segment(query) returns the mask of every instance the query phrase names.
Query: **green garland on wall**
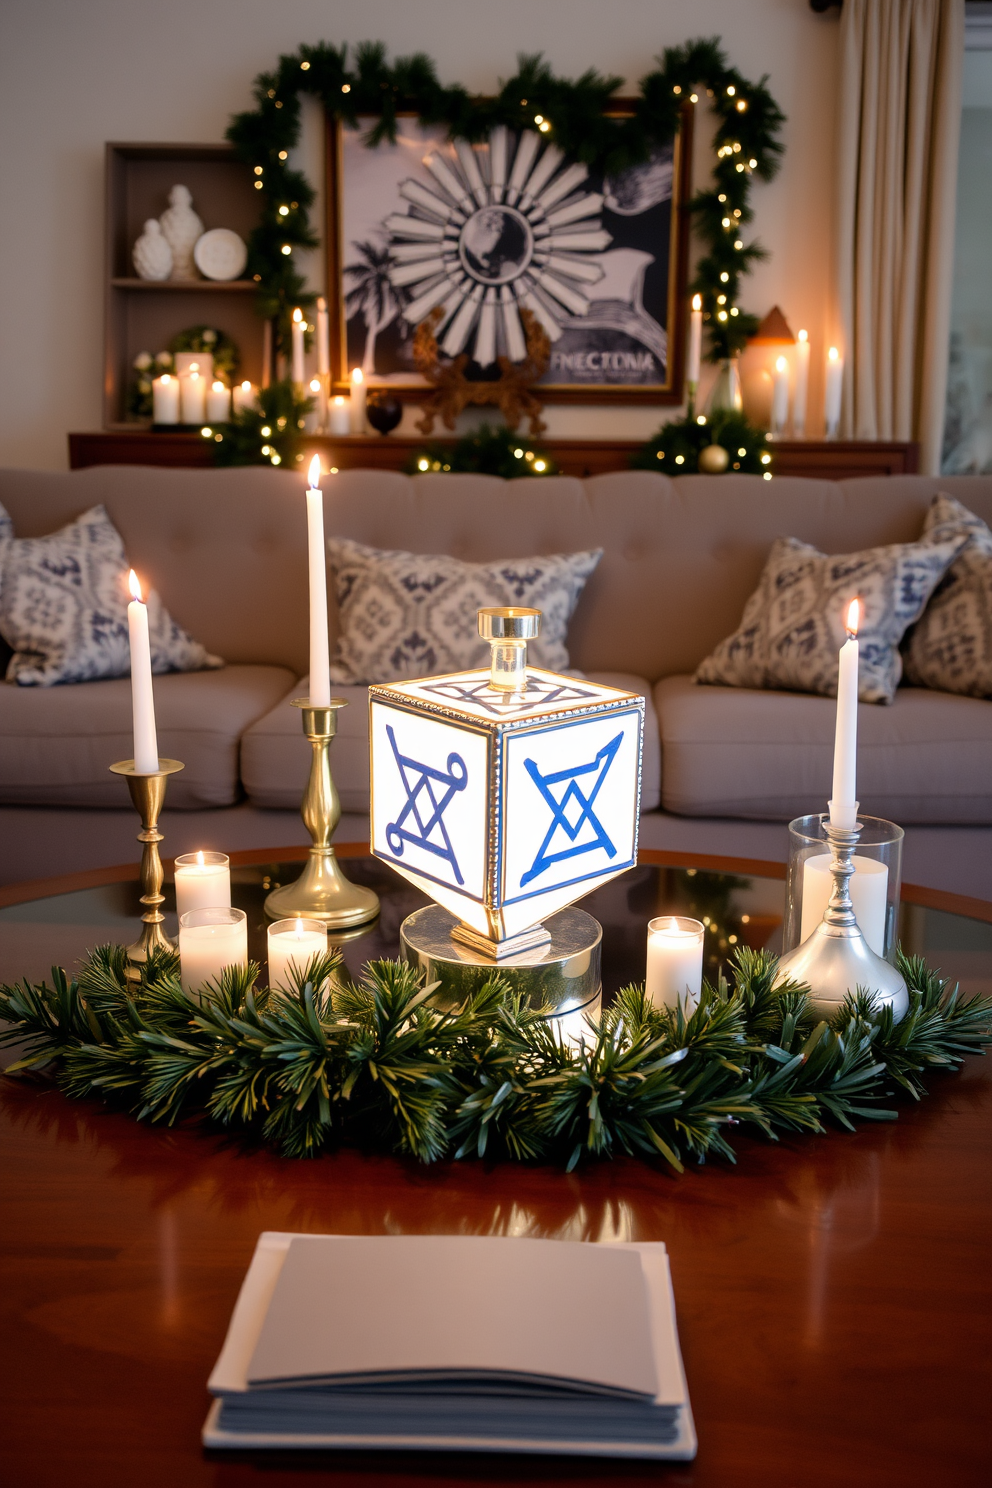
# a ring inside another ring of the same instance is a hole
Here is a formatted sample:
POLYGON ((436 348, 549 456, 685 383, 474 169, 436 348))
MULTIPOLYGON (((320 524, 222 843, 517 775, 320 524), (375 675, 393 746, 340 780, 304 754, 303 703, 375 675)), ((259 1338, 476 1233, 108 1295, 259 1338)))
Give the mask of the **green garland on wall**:
POLYGON ((263 203, 261 222, 250 237, 248 272, 259 281, 259 313, 276 321, 278 348, 288 349, 292 308, 312 306, 314 301, 293 261, 294 251, 319 246, 308 217, 315 193, 304 175, 289 165, 289 154, 299 140, 301 94, 319 98, 328 116, 357 129, 361 117, 376 116, 378 121, 364 139, 370 147, 394 138, 398 113, 415 112, 425 124, 446 126, 449 136, 480 140, 498 123, 517 131, 534 126, 536 113, 551 125, 546 133, 566 154, 602 171, 616 172, 642 162, 677 135, 682 109, 706 91, 717 119, 713 185, 688 203, 705 249, 690 290, 701 293, 712 361, 742 350, 759 321, 738 306, 741 279, 766 251, 742 235, 754 217, 750 201, 753 177, 769 181, 778 169, 783 149, 779 136, 785 118, 762 80, 755 84, 729 65, 717 39, 699 40, 665 50, 658 68, 644 76, 630 116, 609 116, 606 111, 623 80, 588 71, 575 81, 557 78, 540 56, 520 57, 518 72, 491 98, 472 97, 462 86, 442 86, 430 58, 421 53, 389 63, 383 43, 362 43, 350 67, 347 46, 304 45, 254 80, 255 109, 235 115, 226 133, 240 159, 252 168, 263 203))
POLYGON ((953 1069, 992 1041, 992 998, 965 1000, 919 958, 898 958, 910 992, 910 1010, 898 1024, 865 993, 849 997, 830 1023, 815 1021, 802 985, 774 986, 777 960, 764 952, 738 947, 730 962, 730 980, 707 985, 693 1015, 651 1006, 641 985, 624 989, 575 1049, 562 1039, 541 1013, 517 999, 497 971, 476 996, 453 1010, 436 1008, 418 970, 397 961, 370 962, 357 984, 342 976, 339 951, 313 960, 287 992, 255 987, 259 967, 231 967, 192 1004, 182 989, 176 953, 157 954, 142 970, 140 984, 129 983, 125 947, 111 944, 90 954, 73 980, 54 967, 51 984, 0 986, 1 1043, 22 1043, 27 1052, 11 1070, 49 1068, 67 1096, 105 1099, 153 1122, 198 1115, 226 1127, 245 1129, 291 1156, 313 1156, 330 1143, 348 1141, 432 1161, 448 1155, 560 1161, 571 1169, 584 1157, 660 1157, 676 1170, 710 1155, 734 1159, 729 1136, 741 1125, 765 1134, 821 1132, 828 1120, 852 1129, 859 1119, 895 1119, 889 1100, 896 1093, 920 1099, 928 1072, 953 1069))

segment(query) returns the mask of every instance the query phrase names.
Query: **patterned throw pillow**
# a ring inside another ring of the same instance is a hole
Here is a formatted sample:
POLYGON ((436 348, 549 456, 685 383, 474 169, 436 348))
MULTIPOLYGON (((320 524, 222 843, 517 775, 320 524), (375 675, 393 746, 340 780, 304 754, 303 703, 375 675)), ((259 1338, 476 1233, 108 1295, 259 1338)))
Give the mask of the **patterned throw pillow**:
POLYGON ((839 650, 845 639, 844 620, 851 599, 861 599, 862 613, 859 634, 859 700, 891 704, 901 675, 899 644, 907 627, 920 616, 926 602, 961 548, 963 537, 951 541, 896 544, 845 555, 828 556, 794 538, 776 539, 756 590, 747 602, 738 631, 720 643, 694 674, 697 682, 761 689, 780 689, 836 696, 839 650))
POLYGON ((924 524, 924 538, 933 543, 965 537, 966 543, 931 598, 921 618, 906 637, 902 647, 906 679, 913 684, 947 692, 987 698, 992 697, 992 529, 954 498, 942 493, 935 497, 924 524))
POLYGON ((528 654, 532 664, 558 672, 569 666, 566 642, 567 626, 586 582, 602 555, 602 550, 488 563, 468 563, 452 557, 378 550, 347 539, 330 539, 328 548, 335 577, 339 617, 339 636, 331 667, 331 680, 341 684, 361 684, 415 679, 426 675, 455 672, 488 665, 489 647, 477 634, 477 610, 482 607, 519 606, 542 610, 541 637, 529 645, 528 654))
MULTIPOLYGON (((13 539, 0 548, 0 631, 14 653, 6 669, 7 681, 42 686, 128 675, 130 660, 127 614, 128 565, 122 540, 103 507, 97 505, 54 534, 39 538, 13 539)), ((208 653, 171 618, 154 590, 147 595, 152 665, 154 673, 221 667, 224 661, 208 653)), ((9 516, 0 506, 0 538, 9 516)))

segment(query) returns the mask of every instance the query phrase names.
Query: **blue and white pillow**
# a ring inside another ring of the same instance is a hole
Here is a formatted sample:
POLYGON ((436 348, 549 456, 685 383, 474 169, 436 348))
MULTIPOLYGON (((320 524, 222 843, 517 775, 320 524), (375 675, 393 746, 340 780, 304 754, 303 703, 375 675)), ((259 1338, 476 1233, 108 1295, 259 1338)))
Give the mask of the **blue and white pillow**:
POLYGON ((567 627, 585 584, 602 556, 602 550, 482 563, 465 562, 450 556, 379 550, 348 539, 331 539, 327 545, 334 574, 339 615, 339 636, 330 671, 332 682, 351 685, 407 680, 489 666, 489 646, 478 635, 477 609, 502 606, 532 607, 542 611, 541 635, 527 647, 531 664, 557 672, 568 670, 567 627))
MULTIPOLYGON (((127 612, 129 567, 122 540, 101 504, 89 510, 57 532, 43 537, 16 539, 8 512, 0 505, 0 634, 14 653, 6 668, 6 679, 24 686, 44 686, 128 675, 130 664, 127 612)), ((152 669, 157 673, 221 667, 224 663, 188 635, 169 615, 155 590, 147 595, 152 669)))

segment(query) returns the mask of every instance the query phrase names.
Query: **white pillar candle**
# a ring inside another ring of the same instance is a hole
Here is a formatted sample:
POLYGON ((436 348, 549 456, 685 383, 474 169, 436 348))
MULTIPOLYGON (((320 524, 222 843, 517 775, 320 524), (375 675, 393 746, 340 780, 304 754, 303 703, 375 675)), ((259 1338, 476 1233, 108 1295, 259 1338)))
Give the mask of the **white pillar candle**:
POLYGON ((129 587, 133 597, 128 606, 133 733, 134 766, 137 774, 156 774, 159 769, 159 762, 152 678, 147 607, 142 601, 140 584, 133 569, 129 572, 129 587))
POLYGON ((203 908, 230 907, 231 893, 229 858, 226 854, 210 851, 200 851, 178 856, 175 861, 176 912, 180 917, 190 911, 203 908))
POLYGON ((305 323, 301 309, 297 308, 293 310, 291 330, 292 344, 291 369, 291 380, 298 387, 303 385, 305 376, 304 361, 305 342, 304 344, 305 323))
POLYGON ((792 420, 794 437, 802 438, 805 433, 807 410, 810 349, 808 333, 805 329, 799 329, 796 348, 796 374, 793 398, 793 413, 792 420))
POLYGON ((771 418, 772 433, 780 434, 785 431, 788 421, 789 391, 789 364, 786 356, 782 355, 776 359, 773 381, 772 413, 771 418))
POLYGON ((858 680, 859 646, 857 638, 860 603, 855 599, 850 604, 846 620, 847 639, 839 652, 838 682, 832 791, 829 803, 831 824, 837 828, 852 829, 857 821, 857 767, 858 680))
POLYGON ((337 394, 332 400, 330 406, 328 428, 331 435, 349 435, 351 428, 351 414, 348 398, 337 394))
POLYGON ((152 388, 153 398, 153 420, 154 424, 173 425, 180 421, 180 383, 178 378, 164 373, 161 377, 153 380, 152 388))
POLYGON ((233 412, 237 414, 252 408, 255 403, 256 394, 255 389, 250 381, 246 380, 233 388, 233 412))
POLYGON ((317 369, 320 376, 326 379, 330 371, 329 340, 329 319, 326 300, 321 296, 317 301, 317 326, 316 331, 317 369))
POLYGON ((365 417, 367 392, 363 373, 361 368, 355 367, 352 372, 351 377, 352 384, 350 402, 351 426, 351 433, 355 435, 361 435, 366 433, 366 422, 365 417))
POLYGON ((646 989, 648 1000, 656 1006, 675 1007, 680 997, 687 1013, 695 1010, 701 993, 704 927, 698 920, 684 917, 664 916, 649 921, 647 944, 646 989))
POLYGON ((200 989, 209 981, 216 981, 226 967, 234 965, 246 966, 248 961, 247 918, 243 910, 218 906, 192 910, 182 915, 179 921, 179 949, 181 968, 181 981, 184 991, 194 1000, 199 1000, 200 989))
POLYGON ((701 296, 697 294, 692 297, 690 320, 690 335, 687 372, 687 380, 693 391, 699 382, 701 361, 702 323, 702 303, 701 296))
POLYGON ((291 972, 294 967, 300 972, 304 971, 315 955, 325 955, 327 950, 327 927, 320 920, 296 918, 277 921, 270 925, 267 933, 269 986, 292 990, 293 984, 291 972))
POLYGON ((825 414, 826 438, 831 439, 836 437, 841 415, 843 378, 843 360, 837 348, 831 346, 828 351, 825 391, 825 414))
POLYGON ((206 419, 209 424, 226 422, 230 418, 231 396, 230 390, 220 381, 214 381, 206 397, 206 419))
POLYGON ((308 535, 310 615, 310 658, 309 699, 313 706, 328 706, 330 702, 329 651, 326 592, 326 562, 325 555, 322 492, 318 485, 321 472, 319 456, 314 455, 309 470, 310 489, 306 492, 308 535))
MULTIPOLYGON (((855 872, 848 882, 856 920, 871 949, 880 957, 884 954, 888 875, 887 865, 875 859, 855 853, 853 860, 855 872)), ((830 869, 833 854, 825 853, 806 858, 803 867, 802 907, 800 943, 804 942, 822 920, 833 886, 833 879, 830 869)))
POLYGON ((191 371, 188 376, 182 378, 180 383, 181 411, 181 421, 186 424, 203 425, 206 412, 206 379, 197 371, 191 371))

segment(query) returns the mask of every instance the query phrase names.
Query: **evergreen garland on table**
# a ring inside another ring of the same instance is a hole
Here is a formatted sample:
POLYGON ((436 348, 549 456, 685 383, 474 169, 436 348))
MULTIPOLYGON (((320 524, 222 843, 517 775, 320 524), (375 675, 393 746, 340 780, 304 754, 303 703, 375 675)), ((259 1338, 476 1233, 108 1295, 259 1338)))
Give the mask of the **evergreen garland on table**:
POLYGON ((708 415, 688 416, 664 424, 654 436, 630 456, 631 468, 651 470, 672 476, 697 472, 699 456, 703 448, 713 443, 721 445, 729 455, 728 471, 758 474, 771 473, 773 454, 767 444, 767 433, 750 424, 742 412, 724 410, 708 415))
POLYGON ((688 203, 705 250, 691 288, 701 294, 709 333, 709 357, 715 361, 742 349, 759 322, 738 305, 741 278, 766 251, 743 236, 754 215, 749 201, 753 178, 772 179, 784 150, 779 137, 785 119, 762 79, 755 84, 729 65, 716 38, 665 49, 657 69, 644 76, 631 115, 607 114, 622 79, 588 71, 575 81, 557 78, 540 56, 521 57, 516 75, 502 84, 495 98, 472 97, 462 86, 442 86, 431 59, 421 53, 389 63, 383 43, 359 44, 350 66, 347 46, 304 45, 254 80, 255 109, 235 115, 226 133, 240 159, 251 169, 263 202, 262 221, 250 236, 248 271, 259 283, 259 313, 276 321, 278 346, 288 350, 292 308, 312 306, 314 300, 293 262, 294 251, 319 246, 308 217, 315 193, 304 175, 289 165, 289 154, 300 138, 300 94, 316 96, 329 117, 357 130, 360 117, 377 117, 364 142, 371 147, 395 139, 398 113, 415 112, 425 124, 446 126, 449 138, 483 139, 498 123, 517 131, 538 126, 567 155, 605 172, 618 172, 643 162, 678 133, 682 109, 695 103, 704 88, 717 118, 713 185, 688 203))
POLYGON ((411 456, 405 470, 410 474, 449 472, 464 472, 488 474, 507 479, 557 474, 557 468, 550 455, 531 439, 521 436, 502 425, 483 424, 477 430, 450 444, 433 442, 411 456))
POLYGON ((517 1000, 497 972, 477 995, 451 1011, 436 1008, 418 970, 397 961, 370 962, 358 984, 344 979, 338 951, 314 959, 287 991, 255 988, 259 967, 231 968, 193 1004, 182 990, 175 953, 154 955, 136 985, 128 983, 125 948, 109 944, 92 953, 72 981, 57 967, 49 984, 0 986, 0 1015, 11 1023, 0 1042, 26 1044, 28 1052, 10 1071, 50 1068, 69 1097, 101 1097, 144 1119, 169 1122, 195 1112, 223 1126, 246 1128, 290 1156, 313 1156, 331 1142, 352 1141, 431 1161, 450 1155, 563 1161, 570 1171, 583 1157, 660 1156, 675 1170, 713 1154, 733 1160, 732 1128, 749 1126, 773 1138, 780 1132, 821 1132, 827 1118, 851 1129, 858 1119, 894 1119, 893 1093, 920 1098, 928 1070, 952 1070, 992 1041, 992 997, 965 1001, 919 958, 899 958, 910 992, 910 1012, 897 1024, 865 994, 851 995, 830 1024, 813 1021, 804 988, 793 983, 773 991, 777 961, 767 953, 739 947, 730 962, 730 982, 705 983, 699 1007, 690 1015, 649 1005, 642 985, 624 989, 575 1049, 542 1014, 517 1000))

